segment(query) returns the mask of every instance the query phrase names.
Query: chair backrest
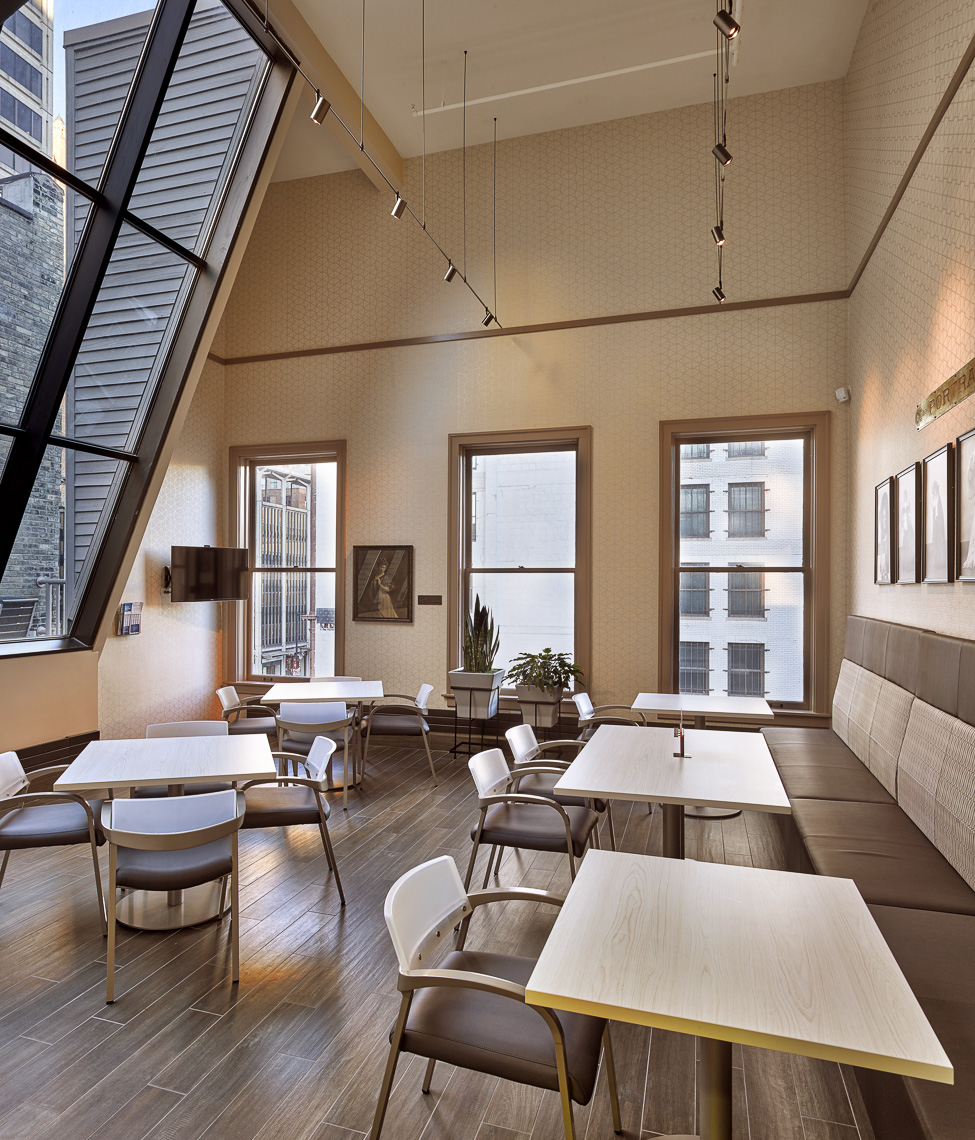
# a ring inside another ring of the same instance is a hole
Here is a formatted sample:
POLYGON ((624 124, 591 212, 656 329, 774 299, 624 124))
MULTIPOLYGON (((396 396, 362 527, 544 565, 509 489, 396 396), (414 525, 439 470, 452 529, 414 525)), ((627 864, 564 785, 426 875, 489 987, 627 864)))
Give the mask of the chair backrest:
POLYGON ((320 783, 320 790, 325 792, 327 783, 327 765, 337 746, 335 741, 325 736, 316 736, 307 756, 303 762, 309 778, 320 783))
POLYGON ((187 796, 113 799, 103 805, 101 820, 102 828, 110 842, 118 846, 146 850, 177 850, 204 845, 233 832, 241 826, 246 805, 244 794, 229 788, 224 791, 187 796))
POLYGON ((507 763, 500 749, 494 748, 477 753, 469 759, 468 765, 481 799, 503 792, 509 784, 511 776, 507 763))
POLYGON ((459 921, 472 910, 454 859, 449 856, 441 856, 409 870, 394 883, 387 894, 384 906, 384 916, 402 974, 420 968, 426 968, 428 959, 437 943, 450 934, 459 921))
POLYGON ((584 720, 592 716, 594 709, 591 699, 587 693, 578 693, 572 695, 572 699, 577 709, 578 716, 580 721, 584 720))
POLYGON ((15 795, 24 790, 30 784, 18 757, 14 751, 8 751, 0 754, 0 799, 15 795))
POLYGON ((433 690, 433 686, 429 684, 422 684, 418 691, 415 701, 420 710, 426 712, 428 700, 433 690))
POLYGON ((342 727, 350 718, 347 706, 340 702, 281 702, 276 721, 279 727, 291 731, 308 734, 342 727))
POLYGON ((204 736, 228 736, 230 727, 226 721, 193 720, 178 722, 168 722, 148 725, 146 729, 146 739, 204 736))
POLYGON ((530 725, 522 723, 514 726, 506 731, 505 735, 511 749, 515 765, 530 762, 538 755, 538 743, 532 728, 530 725))
POLYGON ((236 707, 241 703, 237 691, 233 685, 225 685, 217 690, 216 694, 224 711, 236 707))

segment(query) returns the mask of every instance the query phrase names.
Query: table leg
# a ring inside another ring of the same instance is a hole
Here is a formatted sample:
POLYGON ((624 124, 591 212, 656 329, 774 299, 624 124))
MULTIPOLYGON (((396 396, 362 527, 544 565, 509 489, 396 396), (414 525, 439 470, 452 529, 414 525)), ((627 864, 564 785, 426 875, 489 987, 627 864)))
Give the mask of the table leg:
POLYGON ((662 804, 663 812, 663 856, 669 858, 684 859, 684 809, 681 804, 662 804))
POLYGON ((702 1140, 732 1140, 732 1046, 730 1042, 706 1038, 698 1038, 700 1054, 700 1071, 698 1085, 699 1134, 702 1140))

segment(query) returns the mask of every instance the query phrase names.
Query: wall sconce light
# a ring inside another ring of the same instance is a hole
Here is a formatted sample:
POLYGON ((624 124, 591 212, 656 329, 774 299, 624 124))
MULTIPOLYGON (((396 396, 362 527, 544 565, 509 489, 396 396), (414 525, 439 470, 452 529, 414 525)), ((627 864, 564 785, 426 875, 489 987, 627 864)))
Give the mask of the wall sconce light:
POLYGON ((457 270, 451 261, 448 261, 448 267, 443 279, 446 282, 451 282, 456 275, 457 270))
POLYGON ((392 217, 397 219, 401 218, 406 206, 406 202, 398 192, 391 214, 392 217))
POLYGON ((711 291, 718 303, 722 303, 725 300, 726 296, 720 284, 711 291))
POLYGON ((722 247, 725 243, 725 237, 721 224, 717 224, 711 228, 711 234, 716 245, 722 247))
POLYGON ((309 118, 318 125, 322 124, 330 108, 330 103, 316 88, 316 102, 309 118))
POLYGON ((734 39, 740 32, 740 25, 732 16, 729 11, 722 9, 717 12, 713 19, 713 22, 720 32, 725 35, 728 40, 734 39))

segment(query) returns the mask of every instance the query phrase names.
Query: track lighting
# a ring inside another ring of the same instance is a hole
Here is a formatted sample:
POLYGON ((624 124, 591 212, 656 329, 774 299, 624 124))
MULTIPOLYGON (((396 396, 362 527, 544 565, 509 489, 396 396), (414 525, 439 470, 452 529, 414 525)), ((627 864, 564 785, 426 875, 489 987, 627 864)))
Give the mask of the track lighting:
POLYGON ((725 243, 725 237, 721 224, 717 224, 710 229, 710 231, 714 241, 717 246, 723 246, 725 243))
POLYGON ((733 158, 732 154, 722 142, 717 142, 712 149, 712 153, 722 166, 727 166, 732 162, 733 158))
POLYGON ((740 25, 731 15, 729 11, 722 9, 717 12, 713 19, 713 22, 720 32, 724 34, 728 40, 734 39, 740 33, 740 25))
POLYGON ((725 299, 726 296, 720 284, 711 291, 718 303, 722 303, 725 299))
POLYGON ((391 212, 391 216, 397 219, 401 217, 404 212, 406 206, 406 202, 398 192, 397 194, 394 206, 391 212))
POLYGON ((489 327, 492 322, 494 318, 490 311, 485 307, 485 315, 481 322, 484 327, 489 327))
POLYGON ((452 281, 458 271, 451 261, 448 261, 448 267, 444 276, 443 280, 448 283, 452 281))
POLYGON ((330 103, 316 88, 316 102, 313 110, 310 116, 311 120, 318 125, 322 124, 330 108, 330 103))

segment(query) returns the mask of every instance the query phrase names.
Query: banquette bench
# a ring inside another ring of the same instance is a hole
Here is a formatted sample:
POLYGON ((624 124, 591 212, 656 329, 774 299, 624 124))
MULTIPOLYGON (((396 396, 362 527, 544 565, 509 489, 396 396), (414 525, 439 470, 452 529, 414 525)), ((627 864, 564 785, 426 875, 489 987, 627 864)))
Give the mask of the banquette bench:
POLYGON ((975 642, 854 615, 847 621, 845 653, 833 698, 832 729, 771 727, 763 730, 794 810, 792 816, 780 816, 790 869, 853 878, 954 1065, 954 1086, 859 1069, 856 1075, 878 1140, 971 1140, 975 1135, 975 661, 975 642))

